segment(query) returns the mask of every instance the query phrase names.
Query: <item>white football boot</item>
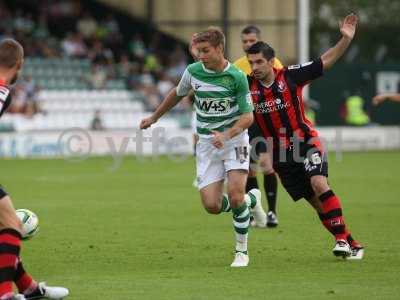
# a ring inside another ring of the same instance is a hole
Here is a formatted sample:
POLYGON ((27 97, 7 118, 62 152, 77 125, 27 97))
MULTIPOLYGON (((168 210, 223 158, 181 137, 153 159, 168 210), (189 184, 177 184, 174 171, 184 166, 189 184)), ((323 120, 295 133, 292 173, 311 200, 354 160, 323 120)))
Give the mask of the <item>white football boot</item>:
POLYGON ((256 204, 254 208, 250 208, 252 216, 254 217, 254 220, 257 227, 266 227, 267 217, 267 216, 262 206, 261 201, 261 193, 259 189, 252 189, 247 193, 253 195, 256 199, 256 204))
POLYGON ((349 260, 359 260, 363 259, 364 253, 364 248, 362 247, 351 247, 351 252, 350 256, 347 256, 346 259, 349 260))
POLYGON ((69 290, 63 287, 53 287, 47 286, 45 282, 40 282, 38 286, 41 293, 45 299, 47 299, 60 300, 69 295, 69 290))
POLYGON ((335 246, 332 251, 335 256, 340 256, 344 258, 345 258, 351 255, 351 250, 350 246, 348 242, 344 240, 337 240, 335 246))
POLYGON ((249 256, 246 254, 242 252, 236 252, 235 255, 234 261, 232 262, 231 267, 247 267, 249 262, 249 256))

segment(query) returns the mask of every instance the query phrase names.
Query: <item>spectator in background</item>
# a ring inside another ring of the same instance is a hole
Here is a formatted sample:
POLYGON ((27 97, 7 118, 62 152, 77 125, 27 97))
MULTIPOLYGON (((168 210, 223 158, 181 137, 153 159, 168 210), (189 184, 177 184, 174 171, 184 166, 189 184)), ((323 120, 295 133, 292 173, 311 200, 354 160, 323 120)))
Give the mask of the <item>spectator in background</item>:
POLYGON ((99 36, 101 35, 97 35, 98 38, 102 39, 107 47, 109 47, 117 57, 121 54, 121 49, 123 49, 125 45, 123 45, 123 38, 120 32, 119 25, 115 18, 112 14, 109 14, 106 18, 106 19, 101 22, 102 33, 102 37, 99 36))
POLYGON ((127 54, 122 54, 119 62, 116 67, 117 76, 121 78, 126 79, 130 76, 132 65, 127 54))
POLYGON ((154 53, 158 54, 158 50, 159 51, 163 48, 161 42, 161 34, 157 32, 155 32, 151 37, 150 43, 149 43, 148 47, 148 51, 154 53))
POLYGON ((60 55, 61 49, 60 51, 59 43, 57 39, 53 37, 50 37, 45 40, 35 39, 34 39, 36 43, 36 47, 38 52, 38 56, 49 58, 59 57, 60 55))
POLYGON ((32 34, 32 39, 34 46, 33 50, 37 53, 31 56, 52 57, 57 57, 59 53, 59 42, 55 38, 51 36, 48 26, 48 20, 46 14, 42 13, 39 17, 39 19, 32 34))
POLYGON ((364 126, 369 124, 370 123, 370 119, 368 115, 364 110, 363 105, 364 107, 364 100, 361 96, 357 95, 352 95, 348 97, 347 97, 345 101, 345 121, 347 125, 356 126, 364 126))
MULTIPOLYGON (((57 58, 63 56, 70 58, 88 58, 91 63, 90 71, 77 71, 78 76, 92 89, 103 89, 107 87, 107 80, 112 79, 125 80, 130 89, 138 91, 146 98, 146 106, 152 109, 159 103, 161 95, 169 90, 172 82, 181 75, 187 64, 186 52, 181 46, 165 45, 162 35, 157 32, 151 35, 148 48, 139 32, 135 34, 128 45, 123 45, 120 25, 117 18, 111 13, 102 18, 95 19, 89 11, 82 13, 79 2, 71 1, 39 1, 36 9, 30 6, 20 6, 24 9, 10 9, 0 0, 0 38, 6 36, 13 37, 19 40, 23 46, 27 57, 57 58), (31 11, 39 14, 36 20, 32 16, 31 11), (66 34, 65 38, 60 40, 58 35, 66 34), (77 32, 65 34, 71 29, 77 32), (167 48, 174 51, 165 50, 167 48)), ((31 97, 27 95, 25 89, 19 88, 16 92, 17 99, 14 111, 31 115, 40 111, 36 101, 30 101, 31 97)), ((66 74, 65 78, 57 72, 56 76, 52 78, 36 78, 39 82, 50 81, 49 87, 62 86, 74 86, 78 78, 70 78, 70 73, 66 74)), ((46 76, 49 65, 44 64, 41 75, 46 76)), ((176 108, 185 107, 185 100, 176 108)), ((79 89, 85 86, 79 83, 79 89)))
POLYGON ((162 98, 166 97, 166 96, 175 85, 173 80, 165 73, 167 72, 160 72, 159 80, 158 80, 157 84, 157 88, 159 93, 161 97, 162 98))
POLYGON ((141 62, 143 62, 147 51, 144 43, 140 34, 135 34, 134 36, 129 43, 129 50, 134 60, 141 62))
POLYGON ((120 30, 118 22, 112 14, 108 14, 106 18, 102 23, 102 24, 106 31, 106 37, 110 36, 111 35, 118 35, 120 34, 120 30))
POLYGON ((27 76, 23 79, 18 81, 15 85, 11 92, 12 93, 13 101, 10 106, 8 110, 9 113, 22 114, 28 117, 31 117, 37 113, 42 112, 38 103, 38 94, 39 90, 37 86, 34 84, 31 76, 27 76))
POLYGON ((138 90, 140 86, 141 82, 140 79, 141 67, 139 63, 137 63, 133 62, 127 79, 126 82, 126 86, 131 90, 138 90))
POLYGON ((101 116, 101 114, 100 110, 96 110, 94 114, 94 116, 91 122, 91 127, 90 125, 91 130, 97 130, 95 131, 105 130, 101 116))
POLYGON ((145 101, 144 103, 146 108, 146 110, 151 111, 158 107, 161 101, 160 95, 157 88, 155 81, 151 73, 150 72, 145 70, 140 76, 139 87, 138 85, 138 90, 142 95, 145 101))
POLYGON ((61 47, 63 51, 64 54, 69 57, 78 58, 83 58, 87 56, 87 49, 82 37, 82 35, 78 33, 68 33, 66 38, 63 41, 61 47))
POLYGON ((95 34, 96 34, 98 25, 97 22, 89 12, 84 12, 83 16, 82 17, 77 23, 77 31, 81 33, 86 41, 90 40, 90 39, 94 38, 95 34))
POLYGON ((83 79, 91 89, 104 89, 106 85, 106 82, 108 78, 108 75, 105 67, 104 66, 99 64, 93 63, 91 67, 91 71, 90 73, 85 75, 83 79))
POLYGON ((48 27, 48 22, 47 17, 45 14, 41 14, 39 18, 38 23, 34 30, 33 35, 34 38, 37 39, 46 40, 50 35, 50 33, 48 27))
POLYGON ((54 19, 73 18, 77 18, 81 12, 80 1, 40 1, 38 2, 42 5, 40 8, 41 10, 46 12, 50 18, 54 19))
POLYGON ((188 57, 186 55, 183 49, 180 45, 177 45, 175 49, 171 55, 170 54, 169 61, 170 63, 166 71, 168 75, 173 81, 177 83, 179 79, 183 74, 183 73, 187 66, 188 57))
POLYGON ((88 58, 90 59, 92 63, 96 64, 100 64, 104 65, 111 64, 114 62, 114 56, 111 50, 107 48, 105 48, 103 44, 100 40, 96 40, 93 45, 93 47, 89 50, 88 54, 88 58))
POLYGON ((17 31, 22 33, 26 35, 28 35, 32 33, 34 29, 34 25, 35 25, 31 14, 27 14, 25 17, 22 12, 23 11, 17 11, 16 16, 13 23, 13 28, 17 31))
POLYGON ((21 84, 24 88, 26 91, 28 98, 29 98, 36 102, 38 99, 38 95, 39 89, 33 81, 33 80, 32 76, 25 76, 25 77, 21 84))
POLYGON ((144 70, 153 74, 154 75, 158 73, 162 68, 162 66, 158 58, 155 53, 151 52, 149 52, 146 56, 144 62, 144 70))
POLYGON ((20 84, 15 84, 14 88, 11 91, 12 98, 13 100, 10 105, 8 109, 8 113, 17 114, 24 114, 25 112, 26 107, 27 103, 27 94, 22 85, 20 84))

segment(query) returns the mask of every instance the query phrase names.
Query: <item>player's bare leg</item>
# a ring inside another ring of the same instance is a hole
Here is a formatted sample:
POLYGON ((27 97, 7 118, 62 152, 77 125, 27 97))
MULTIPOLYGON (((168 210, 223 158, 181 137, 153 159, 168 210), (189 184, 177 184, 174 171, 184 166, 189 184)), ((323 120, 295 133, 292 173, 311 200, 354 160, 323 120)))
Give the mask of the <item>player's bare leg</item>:
POLYGON ((247 245, 249 223, 250 221, 250 211, 245 199, 245 188, 247 177, 247 171, 243 170, 232 170, 228 172, 228 184, 227 186, 229 201, 232 208, 233 216, 233 221, 236 238, 236 251, 235 258, 231 266, 234 267, 243 267, 247 266, 249 261, 247 245))
POLYGON ((328 184, 326 176, 317 175, 311 177, 311 185, 316 196, 308 200, 317 212, 321 221, 327 230, 335 236, 336 244, 332 252, 337 256, 340 256, 351 259, 362 259, 364 251, 362 246, 356 241, 352 237, 344 221, 342 210, 339 198, 333 193, 328 184))
POLYGON ((50 299, 61 299, 69 294, 67 289, 59 287, 47 287, 45 283, 37 283, 24 269, 21 259, 19 255, 21 246, 21 234, 22 230, 20 221, 16 215, 11 198, 0 188, 1 197, 0 198, 0 253, 0 262, 2 266, 0 273, 2 280, 0 283, 0 299, 14 299, 13 290, 12 286, 14 281, 21 295, 19 299, 35 299, 44 296, 50 299))
POLYGON ((0 230, 2 230, 6 228, 11 228, 20 232, 21 232, 22 226, 22 225, 16 214, 11 198, 7 195, 6 195, 0 199, 0 230))
POLYGON ((17 217, 11 199, 4 190, 0 188, 0 254, 0 265, 1 263, 0 274, 1 279, 0 286, 0 299, 13 299, 14 294, 13 291, 13 283, 17 274, 17 270, 16 266, 18 265, 20 260, 19 256, 21 244, 21 223, 17 217))
POLYGON ((208 213, 213 214, 218 214, 224 211, 230 211, 229 207, 230 207, 228 199, 224 200, 223 190, 224 188, 224 179, 216 182, 212 183, 201 189, 200 188, 200 193, 201 199, 203 206, 208 213), (223 202, 226 201, 226 203, 223 202))

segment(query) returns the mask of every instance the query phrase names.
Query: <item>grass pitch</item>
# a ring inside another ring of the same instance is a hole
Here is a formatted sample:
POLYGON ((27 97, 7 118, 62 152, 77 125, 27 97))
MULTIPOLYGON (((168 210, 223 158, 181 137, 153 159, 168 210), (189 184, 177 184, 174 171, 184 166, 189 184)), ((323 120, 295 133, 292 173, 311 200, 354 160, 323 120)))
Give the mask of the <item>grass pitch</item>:
POLYGON ((143 299, 219 299, 239 300, 251 299, 400 299, 400 238, 399 219, 400 215, 399 152, 346 153, 341 162, 336 162, 334 157, 330 157, 330 183, 336 193, 341 197, 346 220, 354 236, 367 246, 364 261, 343 261, 332 256, 333 240, 320 224, 317 217, 304 200, 294 204, 280 186, 278 205, 279 227, 275 229, 252 229, 249 236, 250 267, 243 269, 233 269, 229 267, 233 257, 234 238, 230 214, 215 216, 206 214, 201 205, 197 190, 192 187, 194 175, 194 161, 190 159, 180 163, 165 159, 138 161, 132 157, 126 157, 119 169, 112 171, 113 162, 110 157, 94 158, 78 163, 61 160, 2 160, 0 181, 11 195, 17 208, 28 208, 37 213, 40 220, 40 233, 30 241, 24 242, 22 253, 26 269, 40 280, 45 280, 51 285, 63 285, 71 289, 70 300, 87 300, 110 299, 124 300, 143 299))

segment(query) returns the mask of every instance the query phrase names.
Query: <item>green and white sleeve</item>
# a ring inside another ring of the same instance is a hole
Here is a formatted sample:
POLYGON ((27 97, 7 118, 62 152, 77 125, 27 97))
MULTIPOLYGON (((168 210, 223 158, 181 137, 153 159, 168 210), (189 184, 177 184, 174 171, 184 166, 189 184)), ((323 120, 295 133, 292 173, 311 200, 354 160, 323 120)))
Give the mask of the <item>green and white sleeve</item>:
POLYGON ((253 110, 253 105, 251 95, 250 93, 247 79, 243 73, 243 76, 239 76, 238 80, 237 89, 237 96, 236 96, 239 108, 239 111, 243 113, 252 112, 253 110))
POLYGON ((183 97, 187 95, 192 88, 191 81, 192 76, 188 70, 187 68, 186 68, 183 75, 182 76, 180 81, 177 86, 176 91, 178 97, 183 97))

